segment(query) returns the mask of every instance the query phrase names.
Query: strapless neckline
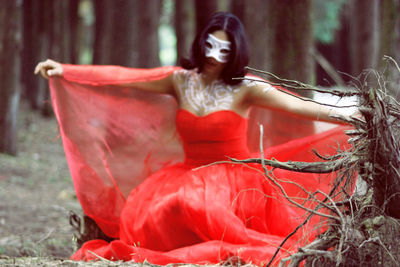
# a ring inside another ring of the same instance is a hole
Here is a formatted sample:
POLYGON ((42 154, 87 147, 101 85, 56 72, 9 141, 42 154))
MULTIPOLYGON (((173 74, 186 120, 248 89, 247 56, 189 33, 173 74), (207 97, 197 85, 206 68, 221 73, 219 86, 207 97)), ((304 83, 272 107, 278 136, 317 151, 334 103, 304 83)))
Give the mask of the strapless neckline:
POLYGON ((203 165, 217 161, 226 160, 227 156, 235 158, 245 158, 249 157, 249 152, 247 146, 247 124, 248 120, 232 110, 219 110, 205 115, 199 116, 185 109, 179 109, 177 113, 176 127, 181 139, 185 155, 185 164, 203 165))
POLYGON ((183 108, 179 108, 178 111, 179 112, 183 112, 193 116, 193 117, 200 118, 206 118, 222 113, 227 113, 232 114, 244 120, 245 120, 249 119, 245 117, 232 110, 226 110, 228 109, 215 111, 204 115, 198 115, 188 110, 183 108))

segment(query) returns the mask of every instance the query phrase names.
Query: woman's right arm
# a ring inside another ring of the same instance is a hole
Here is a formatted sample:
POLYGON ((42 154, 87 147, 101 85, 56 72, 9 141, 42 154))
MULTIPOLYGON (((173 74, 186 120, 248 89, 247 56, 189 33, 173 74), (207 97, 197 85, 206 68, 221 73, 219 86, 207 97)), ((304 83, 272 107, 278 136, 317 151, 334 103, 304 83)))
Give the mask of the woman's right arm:
POLYGON ((173 76, 173 71, 170 69, 155 71, 155 75, 147 75, 150 70, 142 69, 134 69, 115 66, 102 66, 74 65, 62 64, 50 59, 37 64, 34 73, 42 76, 47 79, 54 76, 63 76, 68 80, 80 83, 95 85, 112 85, 130 87, 139 90, 157 93, 168 94, 175 95, 173 76))
POLYGON ((175 95, 174 85, 173 80, 173 74, 171 74, 161 79, 149 81, 141 82, 135 82, 127 83, 115 84, 118 86, 130 87, 138 90, 156 93, 168 94, 175 95))

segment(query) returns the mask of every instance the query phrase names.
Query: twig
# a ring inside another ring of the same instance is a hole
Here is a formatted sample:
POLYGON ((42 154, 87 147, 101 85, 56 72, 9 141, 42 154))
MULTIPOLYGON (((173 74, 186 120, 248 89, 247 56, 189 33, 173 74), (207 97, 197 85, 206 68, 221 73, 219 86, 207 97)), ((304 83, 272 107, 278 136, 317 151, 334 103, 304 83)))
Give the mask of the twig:
POLYGON ((338 86, 343 87, 345 86, 345 82, 343 80, 334 69, 327 59, 316 49, 315 48, 311 50, 311 54, 312 54, 314 58, 318 63, 325 71, 334 81, 338 86))
POLYGON ((366 243, 372 242, 376 242, 380 244, 384 249, 385 251, 390 257, 393 261, 394 263, 399 264, 392 254, 390 252, 386 247, 381 240, 379 236, 375 236, 377 237, 372 237, 367 240, 363 241, 360 245, 359 248, 363 247, 366 243))
POLYGON ((270 171, 265 167, 264 151, 263 144, 263 127, 264 126, 260 125, 260 143, 261 159, 261 163, 267 177, 280 189, 284 196, 288 201, 296 206, 301 208, 309 212, 310 213, 304 221, 299 225, 288 235, 285 238, 281 243, 277 249, 267 265, 265 266, 270 267, 279 252, 288 239, 292 236, 302 227, 307 223, 313 215, 321 215, 319 216, 330 218, 334 220, 339 220, 337 217, 324 214, 317 212, 318 208, 319 209, 320 204, 318 204, 316 208, 313 210, 307 208, 299 204, 291 199, 286 193, 282 186, 278 183, 269 174, 270 171))
MULTIPOLYGON (((292 80, 281 78, 270 72, 264 71, 249 67, 245 67, 251 71, 260 73, 264 75, 270 76, 279 81, 283 83, 278 83, 263 81, 272 85, 281 86, 282 86, 286 88, 290 88, 300 90, 313 91, 335 95, 340 96, 352 96, 357 95, 360 93, 358 91, 353 89, 351 90, 345 90, 331 89, 327 90, 322 88, 317 87, 294 80, 292 80), (294 84, 298 86, 289 85, 294 84)), ((257 81, 262 82, 262 80, 254 80, 257 81)))
POLYGON ((49 232, 42 238, 38 241, 35 243, 38 244, 42 242, 48 238, 49 236, 50 238, 50 235, 54 232, 55 228, 51 228, 49 232))
POLYGON ((242 163, 256 163, 261 164, 268 165, 272 167, 277 168, 288 170, 296 172, 309 173, 317 173, 321 174, 326 173, 330 173, 341 169, 346 161, 350 164, 356 163, 356 159, 352 159, 349 163, 348 158, 336 160, 332 162, 302 162, 294 161, 282 162, 275 160, 270 160, 262 158, 252 158, 243 160, 233 159, 235 158, 230 158, 233 162, 242 163))
MULTIPOLYGON (((284 90, 275 86, 282 86, 288 88, 300 90, 306 90, 306 88, 293 88, 286 84, 281 84, 270 82, 265 81, 257 79, 247 78, 249 77, 246 77, 242 78, 235 78, 238 79, 253 81, 267 83, 267 84, 274 85, 276 90, 280 91, 284 93, 302 100, 308 102, 316 103, 317 104, 335 108, 347 108, 358 107, 358 105, 348 105, 340 106, 326 103, 322 103, 309 98, 303 97, 295 94, 286 90, 284 90)), ((320 89, 309 88, 309 90, 318 91, 318 92, 327 93, 334 95, 336 94, 334 92, 330 92, 326 90, 320 89)), ((356 94, 354 93, 355 94, 350 93, 345 95, 341 91, 340 96, 351 96, 356 94)))
POLYGON ((99 259, 106 262, 110 264, 114 264, 116 263, 100 256, 94 252, 89 250, 87 250, 87 251, 99 259))
POLYGON ((400 74, 400 68, 396 61, 391 57, 386 55, 384 55, 383 58, 392 62, 395 66, 399 72, 400 74))
POLYGON ((308 256, 318 255, 327 258, 334 259, 335 252, 333 251, 329 251, 321 250, 328 248, 332 246, 332 240, 328 240, 316 239, 314 241, 302 248, 301 249, 300 247, 298 252, 286 258, 281 260, 281 262, 279 266, 285 266, 286 262, 290 261, 290 263, 288 267, 292 266, 294 267, 299 265, 301 261, 302 261, 308 256))

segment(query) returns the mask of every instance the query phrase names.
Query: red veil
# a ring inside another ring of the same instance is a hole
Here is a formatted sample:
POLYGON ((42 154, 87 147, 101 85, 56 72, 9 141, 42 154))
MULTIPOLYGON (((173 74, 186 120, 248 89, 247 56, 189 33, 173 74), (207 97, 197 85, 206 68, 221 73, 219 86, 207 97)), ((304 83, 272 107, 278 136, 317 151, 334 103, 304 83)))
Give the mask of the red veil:
MULTIPOLYGON (((58 121, 67 159, 77 195, 85 214, 93 218, 108 236, 118 237, 120 213, 129 192, 151 174, 163 167, 182 160, 183 154, 175 128, 175 117, 177 105, 171 96, 136 91, 118 84, 159 79, 172 73, 178 67, 163 67, 151 69, 136 69, 113 66, 89 66, 63 65, 64 78, 56 77, 50 78, 50 84, 53 106, 58 121)), ((315 148, 322 153, 335 154, 339 143, 346 144, 342 126, 316 135, 308 136, 316 132, 314 124, 293 118, 286 114, 257 108, 250 112, 248 137, 250 150, 256 153, 259 145, 259 123, 264 124, 264 138, 265 154, 267 158, 272 156, 280 160, 290 160, 313 161, 317 160, 310 148, 315 148)))

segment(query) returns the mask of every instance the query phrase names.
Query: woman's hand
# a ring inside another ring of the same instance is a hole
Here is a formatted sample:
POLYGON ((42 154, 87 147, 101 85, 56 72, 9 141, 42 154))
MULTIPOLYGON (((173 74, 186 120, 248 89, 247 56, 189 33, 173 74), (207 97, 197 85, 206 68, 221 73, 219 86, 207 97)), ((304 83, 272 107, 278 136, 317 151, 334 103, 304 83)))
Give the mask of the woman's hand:
POLYGON ((34 74, 36 74, 40 73, 41 76, 47 79, 51 76, 61 76, 63 75, 63 71, 62 66, 61 64, 53 60, 49 59, 46 59, 48 60, 38 63, 36 67, 35 66, 34 74))

